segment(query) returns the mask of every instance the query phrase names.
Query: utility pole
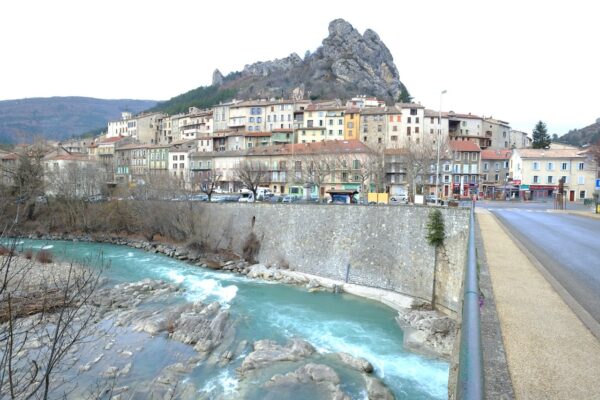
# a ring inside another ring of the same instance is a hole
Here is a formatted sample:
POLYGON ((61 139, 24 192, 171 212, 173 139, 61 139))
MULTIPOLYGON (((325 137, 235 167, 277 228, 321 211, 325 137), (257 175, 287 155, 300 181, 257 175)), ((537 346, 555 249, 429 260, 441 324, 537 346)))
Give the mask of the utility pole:
POLYGON ((439 185, 440 163, 440 146, 441 136, 442 124, 441 120, 442 110, 442 96, 448 92, 444 89, 440 94, 440 104, 438 116, 438 126, 439 126, 437 134, 437 152, 436 175, 436 203, 439 202, 439 185))

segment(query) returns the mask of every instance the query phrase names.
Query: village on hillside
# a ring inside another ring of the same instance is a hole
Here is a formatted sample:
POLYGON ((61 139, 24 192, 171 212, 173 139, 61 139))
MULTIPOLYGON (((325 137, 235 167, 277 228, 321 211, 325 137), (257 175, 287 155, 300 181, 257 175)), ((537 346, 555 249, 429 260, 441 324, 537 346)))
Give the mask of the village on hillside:
POLYGON ((373 97, 357 96, 344 103, 339 100, 318 101, 269 99, 251 100, 234 100, 205 109, 190 107, 187 113, 169 115, 159 112, 134 115, 123 111, 121 119, 109 122, 106 131, 98 137, 16 146, 13 151, 0 153, 3 185, 11 185, 22 157, 36 158, 42 165, 47 184, 42 195, 57 195, 66 190, 73 196, 101 199, 125 192, 146 198, 171 199, 175 190, 190 194, 237 193, 264 188, 280 202, 286 195, 289 199, 330 200, 332 191, 349 191, 365 203, 369 192, 382 193, 407 201, 441 200, 466 198, 523 199, 551 198, 557 193, 559 182, 562 178, 569 202, 592 197, 596 167, 593 157, 584 149, 553 143, 549 149, 531 149, 532 139, 525 133, 511 129, 508 122, 488 117, 429 109, 418 103, 397 103, 391 106, 373 97))

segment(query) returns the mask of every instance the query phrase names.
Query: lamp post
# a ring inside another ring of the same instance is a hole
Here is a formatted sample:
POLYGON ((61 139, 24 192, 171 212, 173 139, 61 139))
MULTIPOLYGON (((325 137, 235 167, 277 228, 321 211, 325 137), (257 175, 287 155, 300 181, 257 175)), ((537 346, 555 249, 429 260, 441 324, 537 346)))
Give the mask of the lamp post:
POLYGON ((438 126, 439 126, 437 134, 437 153, 436 176, 436 203, 439 202, 439 191, 440 157, 440 148, 441 136, 442 124, 441 120, 442 108, 442 96, 447 93, 447 89, 440 92, 440 104, 438 116, 438 126))

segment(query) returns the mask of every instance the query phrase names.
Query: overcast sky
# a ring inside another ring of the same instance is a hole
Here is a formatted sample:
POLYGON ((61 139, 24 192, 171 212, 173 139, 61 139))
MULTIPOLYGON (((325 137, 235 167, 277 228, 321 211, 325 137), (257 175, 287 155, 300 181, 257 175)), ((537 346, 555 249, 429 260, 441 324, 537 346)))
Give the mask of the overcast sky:
POLYGON ((120 98, 164 100, 210 82, 213 70, 218 67, 223 74, 242 69, 245 64, 284 57, 294 51, 302 57, 306 50, 314 51, 327 35, 328 22, 343 17, 362 33, 368 28, 373 29, 390 49, 402 80, 416 100, 433 109, 439 109, 440 93, 445 88, 442 109, 490 116, 509 121, 513 128, 530 132, 538 119, 547 122, 550 133, 565 134, 569 129, 587 126, 600 117, 600 54, 598 18, 600 7, 595 1, 382 1, 225 1, 160 1, 104 0, 100 1, 21 0, 4 2, 0 5, 1 25, 0 100, 34 97, 63 96, 85 96, 114 99, 120 98))

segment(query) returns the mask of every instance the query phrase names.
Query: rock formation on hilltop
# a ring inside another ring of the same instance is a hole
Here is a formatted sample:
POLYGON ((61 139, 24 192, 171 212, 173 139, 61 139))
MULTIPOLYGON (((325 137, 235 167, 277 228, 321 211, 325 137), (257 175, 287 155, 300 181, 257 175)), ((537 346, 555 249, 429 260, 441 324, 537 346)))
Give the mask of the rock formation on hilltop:
POLYGON ((224 77, 218 69, 213 72, 212 86, 196 88, 158 105, 154 110, 173 114, 186 111, 190 106, 205 108, 233 98, 244 99, 259 98, 331 99, 336 98, 347 99, 357 95, 375 96, 389 103, 397 101, 401 93, 408 94, 405 87, 401 82, 390 51, 375 32, 369 29, 362 35, 350 24, 342 19, 336 19, 329 24, 329 35, 323 40, 322 45, 314 53, 307 52, 303 58, 294 52, 287 57, 270 61, 264 61, 246 65, 242 71, 232 72, 224 77))
POLYGON ((400 81, 398 71, 389 50, 376 33, 368 28, 362 36, 350 23, 342 19, 336 19, 329 24, 329 36, 323 40, 322 45, 314 53, 306 55, 304 59, 294 53, 285 58, 246 65, 240 73, 231 74, 232 78, 223 80, 223 88, 237 88, 239 98, 264 97, 289 97, 292 90, 304 84, 306 93, 313 98, 346 98, 359 94, 373 95, 390 102, 397 100, 404 87, 400 81))

